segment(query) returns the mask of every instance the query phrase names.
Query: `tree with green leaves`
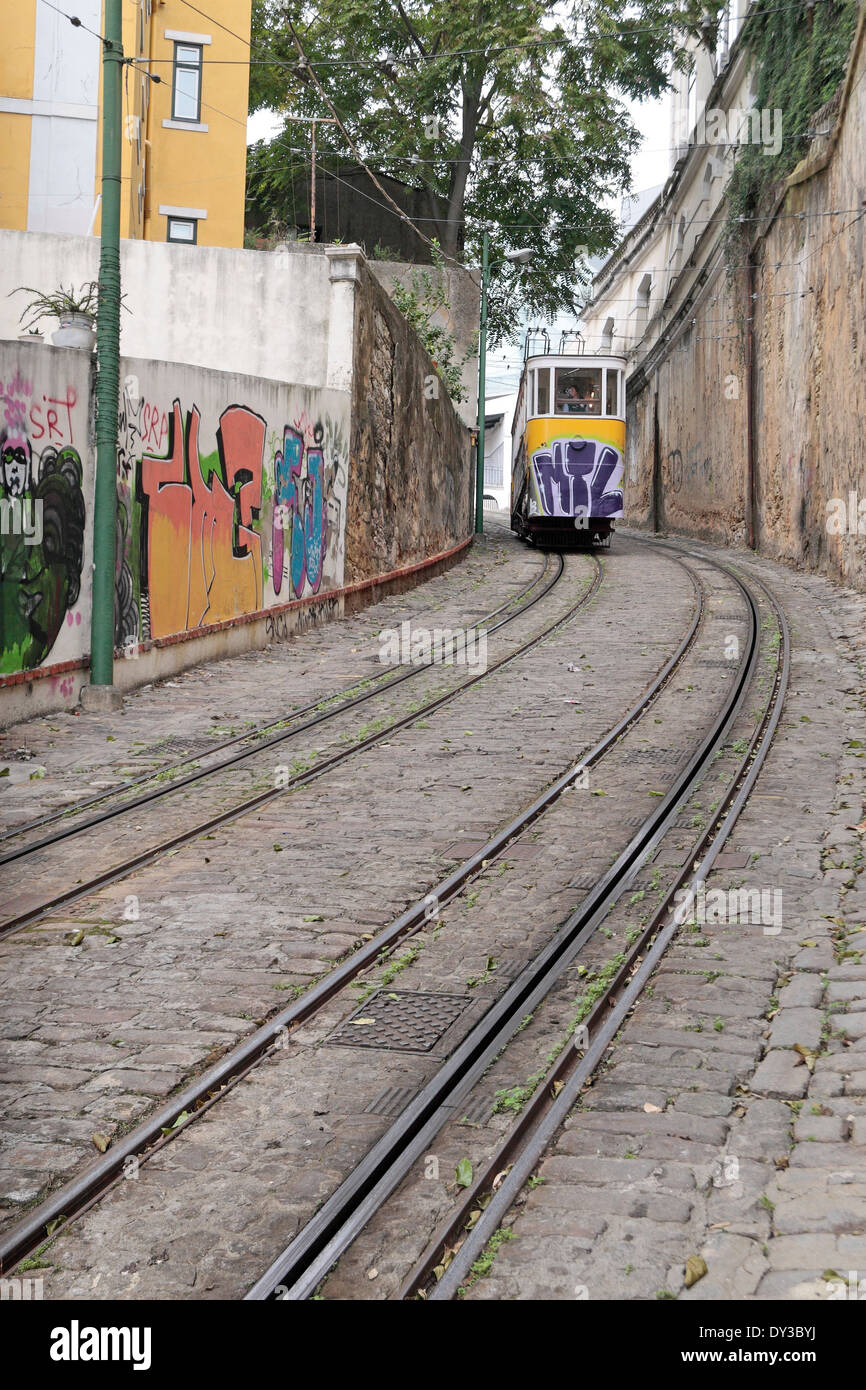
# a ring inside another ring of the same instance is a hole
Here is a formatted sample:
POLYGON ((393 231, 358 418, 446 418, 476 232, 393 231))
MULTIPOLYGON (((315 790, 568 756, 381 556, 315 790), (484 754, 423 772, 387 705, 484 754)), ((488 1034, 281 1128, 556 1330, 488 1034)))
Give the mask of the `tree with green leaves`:
MULTIPOLYGON (((653 98, 666 88, 672 63, 684 63, 684 35, 713 29, 721 0, 587 0, 579 5, 547 0, 318 0, 254 0, 250 109, 268 108, 296 115, 327 117, 336 112, 355 149, 350 149, 338 124, 319 126, 319 157, 324 170, 359 154, 369 167, 427 191, 431 216, 420 229, 441 246, 444 257, 478 264, 481 233, 488 228, 493 260, 518 247, 533 248, 533 260, 519 271, 521 301, 547 321, 578 308, 580 258, 609 250, 618 233, 610 202, 629 186, 629 158, 639 141, 625 98, 653 98)), ((260 223, 284 221, 302 162, 296 152, 304 126, 288 123, 281 136, 251 148, 248 183, 250 216, 260 223)), ((489 335, 494 343, 513 332, 515 269, 503 264, 491 281, 489 335)))

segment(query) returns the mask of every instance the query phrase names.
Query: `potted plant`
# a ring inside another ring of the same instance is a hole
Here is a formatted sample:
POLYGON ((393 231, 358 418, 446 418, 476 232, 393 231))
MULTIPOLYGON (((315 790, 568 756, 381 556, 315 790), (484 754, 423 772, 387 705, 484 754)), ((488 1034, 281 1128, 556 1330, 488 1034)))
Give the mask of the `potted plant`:
POLYGON ((21 314, 21 323, 29 314, 30 318, 28 327, 32 329, 40 320, 55 318, 59 320, 60 327, 52 334, 51 342, 56 346, 69 347, 92 351, 96 342, 95 325, 98 302, 98 281, 84 283, 79 290, 73 285, 66 291, 61 284, 57 291, 47 294, 28 287, 20 287, 11 293, 26 292, 33 297, 21 314))
POLYGON ((22 342, 37 343, 42 343, 44 340, 44 334, 36 327, 32 327, 18 335, 18 341, 22 342))

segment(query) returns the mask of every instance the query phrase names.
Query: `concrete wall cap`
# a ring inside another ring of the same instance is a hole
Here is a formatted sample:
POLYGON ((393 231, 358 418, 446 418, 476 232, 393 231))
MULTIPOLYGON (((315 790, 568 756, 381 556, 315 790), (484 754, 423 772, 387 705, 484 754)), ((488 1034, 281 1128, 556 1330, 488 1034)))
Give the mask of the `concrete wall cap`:
POLYGON ((342 280, 357 281, 360 277, 360 266, 366 259, 363 250, 359 245, 353 243, 345 245, 333 245, 325 246, 324 252, 329 262, 329 276, 331 281, 342 280))

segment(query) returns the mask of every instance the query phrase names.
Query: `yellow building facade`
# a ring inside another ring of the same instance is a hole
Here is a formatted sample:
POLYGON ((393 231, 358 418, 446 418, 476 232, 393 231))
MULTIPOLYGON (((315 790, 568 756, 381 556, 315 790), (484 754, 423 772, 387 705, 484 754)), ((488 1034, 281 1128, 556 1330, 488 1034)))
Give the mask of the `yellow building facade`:
MULTIPOLYGON (((196 7, 184 0, 123 0, 123 81, 123 186, 121 233, 123 237, 227 247, 243 245, 251 0, 207 0, 196 7)), ((95 235, 99 232, 100 124, 103 0, 75 0, 65 7, 82 22, 77 27, 42 0, 5 0, 3 45, 0 49, 0 228, 95 235)))

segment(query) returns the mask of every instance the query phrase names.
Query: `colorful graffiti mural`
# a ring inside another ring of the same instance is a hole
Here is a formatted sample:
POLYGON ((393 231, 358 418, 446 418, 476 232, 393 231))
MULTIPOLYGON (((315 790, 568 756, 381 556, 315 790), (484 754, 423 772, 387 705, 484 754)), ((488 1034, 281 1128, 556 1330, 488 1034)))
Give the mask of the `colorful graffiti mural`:
POLYGON ((81 457, 74 443, 73 411, 78 399, 75 387, 68 387, 65 397, 38 393, 33 382, 17 371, 5 382, 0 382, 0 654, 0 673, 35 669, 45 662, 65 624, 80 625, 81 612, 72 613, 80 596, 86 520, 81 457))
MULTIPOLYGON (((348 399, 341 393, 222 376, 167 364, 126 360, 119 403, 116 464, 115 645, 127 656, 138 654, 141 644, 281 607, 293 599, 324 595, 343 584, 345 510, 348 476, 348 399), (240 397, 225 399, 232 380, 240 397)), ((95 459, 90 430, 90 366, 76 355, 43 357, 9 343, 0 355, 0 674, 88 657, 90 575, 87 527, 93 494, 95 459), (19 360, 39 363, 27 372, 19 360)))
POLYGON ((140 496, 146 508, 146 572, 151 636, 160 637, 218 622, 262 609, 262 564, 261 537, 254 529, 262 504, 262 476, 266 421, 246 406, 232 405, 221 413, 217 430, 217 455, 202 459, 199 449, 201 415, 194 405, 184 420, 179 401, 175 400, 170 417, 168 451, 165 457, 143 454, 139 477, 140 496))
MULTIPOLYGON (((295 596, 303 594, 305 583, 309 583, 311 592, 316 593, 321 583, 326 531, 326 519, 324 507, 324 460, 321 446, 307 449, 301 432, 287 426, 284 433, 283 449, 274 456, 275 500, 272 538, 273 552, 273 581, 275 593, 280 594, 284 579, 289 575, 295 596), (289 545, 284 544, 288 533, 289 545)), ((321 439, 321 426, 317 432, 321 439)))
MULTIPOLYGON (((178 399, 168 413, 139 393, 138 378, 127 378, 119 431, 118 480, 123 552, 138 561, 137 607, 140 619, 139 638, 167 636, 262 610, 273 604, 317 593, 342 584, 343 526, 347 470, 343 430, 327 415, 316 419, 303 409, 277 432, 269 429, 265 417, 247 405, 231 405, 218 416, 215 451, 204 454, 202 413, 196 404, 185 413, 178 399), (134 452, 155 437, 166 440, 162 453, 144 448, 137 463, 134 452), (135 494, 122 477, 129 462, 128 477, 135 482, 135 494), (125 494, 130 494, 131 515, 124 514, 125 494)), ((118 631, 128 643, 130 623, 121 618, 129 587, 118 565, 118 631)))
POLYGON ((623 515, 623 460, 621 451, 608 442, 579 437, 556 439, 548 449, 537 450, 532 456, 532 477, 535 496, 542 514, 549 516, 568 516, 619 517, 623 515))

